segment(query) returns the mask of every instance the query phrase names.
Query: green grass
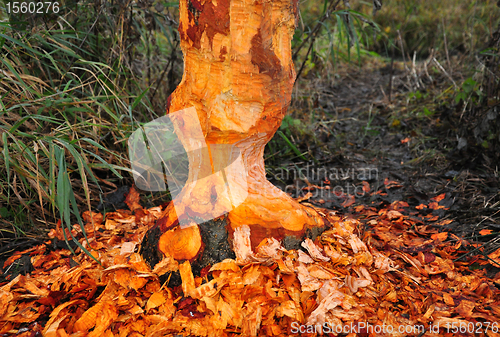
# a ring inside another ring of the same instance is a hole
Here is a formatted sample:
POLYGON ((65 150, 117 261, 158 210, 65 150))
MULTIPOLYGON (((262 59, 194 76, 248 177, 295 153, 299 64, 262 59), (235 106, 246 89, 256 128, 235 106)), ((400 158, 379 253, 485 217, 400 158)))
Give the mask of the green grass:
MULTIPOLYGON (((413 0, 385 0, 382 8, 373 19, 379 26, 384 34, 378 35, 372 48, 380 54, 389 56, 394 53, 401 58, 403 50, 406 57, 416 52, 417 58, 426 58, 433 50, 444 57, 447 50, 449 54, 462 53, 472 53, 484 46, 497 26, 500 18, 496 1, 489 0, 477 1, 467 1, 451 0, 437 1, 425 0, 421 1, 413 0)), ((356 2, 354 8, 366 14, 372 10, 361 2, 356 2)))
POLYGON ((60 16, 24 17, 5 16, 4 8, 0 9, 0 47, 0 191, 0 216, 13 227, 1 229, 18 237, 51 227, 61 218, 69 228, 76 222, 81 223, 79 212, 97 205, 101 192, 111 190, 113 186, 131 182, 126 140, 139 124, 162 115, 170 81, 170 91, 174 89, 176 73, 180 72, 179 50, 174 38, 174 17, 170 12, 176 5, 139 8, 135 6, 121 7, 110 2, 94 3, 86 0, 76 6, 69 4, 61 8, 60 16))

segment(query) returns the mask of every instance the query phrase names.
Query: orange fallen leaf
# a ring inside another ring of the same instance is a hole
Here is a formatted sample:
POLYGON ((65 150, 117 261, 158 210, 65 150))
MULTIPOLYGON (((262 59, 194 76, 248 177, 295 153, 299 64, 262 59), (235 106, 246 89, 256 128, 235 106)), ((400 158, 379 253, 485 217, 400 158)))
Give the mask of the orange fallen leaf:
POLYGON ((370 191, 370 184, 368 182, 364 181, 361 183, 363 184, 363 188, 362 188, 365 193, 369 193, 370 191))
POLYGON ((100 213, 85 211, 84 213, 83 211, 82 217, 85 223, 90 223, 90 224, 94 223, 94 225, 98 225, 102 224, 103 220, 103 215, 100 213))
POLYGON ((402 140, 401 139, 401 144, 403 144, 408 143, 411 139, 407 137, 408 138, 406 138, 402 140))
POLYGON ((441 209, 445 209, 445 207, 441 205, 440 205, 436 202, 431 202, 428 207, 431 209, 436 210, 441 209))
POLYGON ((142 209, 142 207, 139 203, 140 199, 140 196, 134 186, 132 186, 129 191, 130 192, 126 195, 126 199, 125 202, 131 211, 135 211, 137 209, 142 209))
POLYGON ((391 210, 387 213, 387 218, 391 220, 398 218, 403 217, 403 213, 402 215, 399 211, 391 210))
POLYGON ((446 193, 443 193, 433 198, 430 199, 433 200, 437 202, 438 202, 444 199, 446 195, 446 193))
POLYGON ((423 204, 421 204, 417 206, 414 208, 421 210, 425 208, 427 208, 427 206, 423 204))
POLYGON ((479 234, 482 235, 488 235, 492 233, 492 230, 486 229, 484 229, 480 231, 479 234))
POLYGON ((442 221, 441 221, 437 223, 437 225, 444 226, 449 224, 453 222, 453 220, 447 219, 442 221))
POLYGON ((402 187, 402 185, 398 182, 389 180, 388 178, 385 178, 384 183, 385 184, 387 189, 394 188, 402 187))
POLYGON ((311 192, 308 192, 307 194, 302 197, 297 198, 296 201, 298 202, 302 202, 302 201, 310 199, 313 195, 311 192))
POLYGON ((500 248, 498 249, 492 253, 487 256, 491 259, 496 259, 500 257, 500 248))
POLYGON ((450 294, 445 292, 444 294, 443 292, 443 299, 445 303, 449 306, 455 306, 455 304, 453 299, 451 295, 450 294))
POLYGON ((148 300, 146 306, 146 310, 153 309, 151 308, 156 308, 160 306, 167 301, 163 293, 161 292, 154 292, 148 300))
POLYGON ((434 241, 445 241, 448 236, 448 232, 440 232, 442 233, 432 234, 431 237, 434 241))

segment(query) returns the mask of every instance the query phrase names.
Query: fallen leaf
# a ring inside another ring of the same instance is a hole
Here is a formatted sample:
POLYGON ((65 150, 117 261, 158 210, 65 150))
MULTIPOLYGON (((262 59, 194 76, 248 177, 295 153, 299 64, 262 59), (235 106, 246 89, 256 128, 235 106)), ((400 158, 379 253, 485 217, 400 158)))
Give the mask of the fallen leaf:
POLYGON ((431 236, 432 240, 440 242, 446 240, 448 236, 448 232, 443 232, 439 233, 433 234, 431 236))
POLYGON ((131 211, 134 211, 138 209, 142 209, 142 207, 139 202, 140 200, 140 196, 138 192, 135 188, 135 186, 132 186, 129 190, 128 194, 126 196, 125 202, 131 211))
POLYGON ((483 235, 488 235, 492 233, 492 230, 486 229, 484 229, 478 232, 480 233, 478 234, 483 235))
POLYGON ((146 310, 150 310, 150 309, 159 307, 160 306, 166 302, 166 299, 163 293, 161 292, 154 292, 148 300, 146 304, 146 310))
POLYGON ((370 191, 370 185, 367 181, 363 181, 362 184, 363 184, 363 188, 362 188, 365 193, 369 193, 370 191))
POLYGON ((355 199, 354 195, 348 195, 345 201, 341 204, 342 206, 342 207, 346 208, 354 204, 355 203, 355 199))
POLYGON ((307 194, 302 197, 296 198, 296 201, 299 202, 301 202, 309 199, 314 195, 310 192, 307 193, 307 194))
POLYGON ((390 221, 391 220, 398 218, 403 217, 403 213, 402 215, 399 211, 391 210, 388 212, 387 213, 387 217, 390 221))
POLYGON ((443 193, 433 198, 430 199, 433 200, 437 202, 438 202, 444 199, 446 195, 446 193, 443 193))

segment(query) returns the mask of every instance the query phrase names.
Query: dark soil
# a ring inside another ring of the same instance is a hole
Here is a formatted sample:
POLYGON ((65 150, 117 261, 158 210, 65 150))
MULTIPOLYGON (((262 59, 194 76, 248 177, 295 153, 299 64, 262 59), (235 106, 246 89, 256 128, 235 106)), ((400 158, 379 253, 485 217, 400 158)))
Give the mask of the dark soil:
MULTIPOLYGON (((366 65, 361 68, 351 67, 332 83, 311 80, 307 86, 299 84, 299 94, 307 99, 297 100, 293 106, 292 117, 301 120, 307 120, 312 127, 306 130, 296 129, 289 133, 302 153, 308 153, 307 161, 296 158, 289 162, 285 156, 282 162, 275 158, 280 156, 269 151, 265 154, 273 159, 268 167, 269 179, 295 197, 303 197, 312 191, 312 196, 306 201, 316 206, 335 210, 342 214, 356 214, 356 206, 367 205, 378 209, 395 201, 405 201, 413 208, 445 192, 446 198, 440 202, 448 209, 426 210, 442 220, 453 220, 449 224, 442 226, 429 222, 429 224, 456 235, 472 244, 479 244, 483 254, 489 254, 500 247, 500 164, 486 151, 481 151, 481 147, 469 147, 466 152, 460 148, 459 134, 463 128, 463 105, 456 104, 453 97, 441 101, 439 97, 451 84, 446 75, 433 73, 432 77, 427 75, 430 70, 425 71, 426 60, 407 70, 399 63, 384 62, 366 65), (368 183, 372 192, 383 189, 386 181, 396 182, 400 186, 385 190, 387 195, 363 192, 363 185, 368 183), (347 201, 347 194, 355 195, 355 201, 351 206, 347 201), (484 229, 492 230, 490 235, 478 234, 484 229), (304 115, 304 111, 312 111, 313 117, 304 115), (317 185, 323 189, 307 188, 311 185, 317 185), (425 107, 433 113, 422 113, 425 107), (418 90, 420 98, 414 97, 418 90)), ((468 75, 458 64, 455 72, 450 72, 458 84, 468 75)), ((494 274, 500 269, 492 267, 490 273, 494 274)))

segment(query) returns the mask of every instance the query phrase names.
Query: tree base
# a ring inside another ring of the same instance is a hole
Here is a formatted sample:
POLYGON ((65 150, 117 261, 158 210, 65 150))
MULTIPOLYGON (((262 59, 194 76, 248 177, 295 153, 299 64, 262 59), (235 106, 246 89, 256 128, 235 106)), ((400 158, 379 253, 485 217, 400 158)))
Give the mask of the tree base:
MULTIPOLYGON (((226 259, 236 259, 233 249, 233 236, 234 230, 231 226, 227 215, 186 228, 181 228, 178 224, 169 228, 166 230, 163 219, 158 220, 156 224, 147 231, 141 245, 139 252, 149 266, 152 268, 161 261, 164 255, 164 249, 161 248, 162 235, 170 236, 168 246, 170 247, 174 246, 184 239, 183 231, 192 231, 192 227, 196 227, 199 231, 201 239, 201 248, 196 252, 188 253, 194 257, 190 259, 180 258, 174 255, 172 257, 182 263, 188 259, 191 265, 194 276, 199 276, 203 274, 204 269, 226 259), (175 239, 181 237, 180 241, 175 239)), ((311 227, 305 229, 299 232, 290 231, 283 228, 268 229, 257 225, 249 225, 252 236, 252 246, 253 248, 266 238, 272 237, 281 241, 284 248, 288 250, 301 249, 301 243, 306 238, 314 240, 330 227, 328 221, 324 221, 323 226, 311 227)), ((181 281, 178 271, 163 276, 162 281, 163 282, 170 278, 169 285, 174 287, 180 285, 181 281)), ((197 236, 192 240, 198 240, 197 236)))
MULTIPOLYGON (((233 259, 236 257, 231 247, 228 228, 227 216, 220 217, 203 223, 197 226, 201 235, 202 247, 196 254, 194 258, 190 260, 194 276, 199 276, 202 270, 207 267, 226 259, 233 259)), ((159 247, 160 239, 163 233, 160 225, 158 222, 147 231, 141 245, 139 252, 149 266, 152 268, 163 259, 163 254, 159 247)), ((177 229, 180 232, 187 229, 174 228, 169 230, 177 229)))

